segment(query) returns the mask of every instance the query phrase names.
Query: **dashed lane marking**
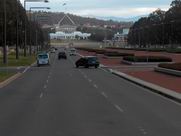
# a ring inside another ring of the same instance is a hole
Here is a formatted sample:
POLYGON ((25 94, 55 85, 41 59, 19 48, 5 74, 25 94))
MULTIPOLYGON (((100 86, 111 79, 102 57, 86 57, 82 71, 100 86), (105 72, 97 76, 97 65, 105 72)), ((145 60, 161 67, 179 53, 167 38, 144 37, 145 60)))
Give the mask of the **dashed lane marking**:
POLYGON ((30 68, 30 66, 28 66, 23 72, 23 73, 27 72, 30 68))
POLYGON ((44 89, 48 88, 47 87, 47 85, 44 85, 44 89))
POLYGON ((147 133, 146 130, 142 127, 138 127, 140 132, 144 135, 148 134, 147 133))
POLYGON ((117 105, 116 104, 114 105, 116 109, 122 113, 125 111, 117 105))
POLYGON ((98 87, 95 83, 93 86, 97 89, 98 89, 98 87))
POLYGON ((108 98, 108 97, 104 92, 100 93, 106 98, 108 98))
POLYGON ((40 96, 41 99, 43 97, 43 93, 41 93, 40 96))
POLYGON ((91 83, 93 81, 90 79, 87 80, 91 83))

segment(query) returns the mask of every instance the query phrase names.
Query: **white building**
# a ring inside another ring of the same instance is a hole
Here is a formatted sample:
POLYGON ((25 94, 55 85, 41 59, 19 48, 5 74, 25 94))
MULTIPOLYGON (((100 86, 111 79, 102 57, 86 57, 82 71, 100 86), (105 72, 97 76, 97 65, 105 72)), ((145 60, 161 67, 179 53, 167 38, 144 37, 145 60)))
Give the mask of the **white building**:
POLYGON ((54 33, 50 33, 50 38, 52 39, 61 40, 72 39, 72 40, 79 39, 77 40, 83 39, 87 39, 92 35, 89 33, 83 33, 79 31, 76 31, 77 27, 74 21, 70 18, 68 14, 65 14, 64 16, 55 27, 56 32, 54 33))
POLYGON ((128 28, 124 29, 123 29, 122 33, 118 33, 114 35, 114 41, 115 43, 119 43, 119 45, 123 46, 127 45, 128 40, 128 36, 129 30, 128 28))

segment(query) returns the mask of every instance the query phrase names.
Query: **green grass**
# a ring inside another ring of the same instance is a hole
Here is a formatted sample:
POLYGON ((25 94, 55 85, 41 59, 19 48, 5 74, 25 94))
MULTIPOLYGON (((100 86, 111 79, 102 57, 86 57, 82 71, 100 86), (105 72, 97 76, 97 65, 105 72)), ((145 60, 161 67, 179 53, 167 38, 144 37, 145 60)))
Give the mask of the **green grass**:
POLYGON ((13 72, 0 71, 0 82, 2 82, 14 75, 16 74, 13 72))
POLYGON ((36 56, 34 55, 35 56, 31 56, 23 57, 25 56, 20 56, 19 60, 16 60, 15 54, 12 54, 8 55, 8 64, 3 64, 3 58, 4 57, 0 56, 0 67, 4 67, 8 66, 9 67, 24 66, 28 66, 32 64, 32 63, 36 61, 36 56))

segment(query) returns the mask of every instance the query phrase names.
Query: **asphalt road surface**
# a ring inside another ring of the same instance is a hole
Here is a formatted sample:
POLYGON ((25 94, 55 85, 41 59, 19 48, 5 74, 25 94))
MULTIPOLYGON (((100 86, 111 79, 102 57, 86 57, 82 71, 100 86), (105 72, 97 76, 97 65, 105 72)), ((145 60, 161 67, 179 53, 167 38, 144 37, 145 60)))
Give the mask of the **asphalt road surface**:
POLYGON ((53 54, 51 60, 51 66, 39 67, 32 67, 18 79, 0 90, 0 136, 145 136, 181 136, 181 105, 178 104, 170 100, 155 94, 147 90, 115 76, 103 70, 91 68, 87 69, 82 68, 76 69, 73 63, 78 57, 69 57, 68 60, 58 60, 56 54, 53 54))

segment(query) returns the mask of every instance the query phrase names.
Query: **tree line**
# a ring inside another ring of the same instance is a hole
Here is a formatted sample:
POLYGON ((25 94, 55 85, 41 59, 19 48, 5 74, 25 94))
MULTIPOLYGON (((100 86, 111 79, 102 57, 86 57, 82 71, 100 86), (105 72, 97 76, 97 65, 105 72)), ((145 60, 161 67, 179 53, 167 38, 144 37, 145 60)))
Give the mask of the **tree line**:
POLYGON ((29 45, 35 46, 40 45, 44 45, 45 42, 49 42, 48 30, 43 30, 39 24, 37 22, 30 20, 28 16, 27 15, 26 11, 22 5, 19 0, 5 0, 5 5, 4 7, 3 0, 1 0, 0 3, 0 46, 3 47, 4 43, 4 37, 3 39, 5 26, 4 17, 4 8, 6 8, 6 33, 7 39, 6 37, 6 42, 9 47, 14 47, 17 43, 19 49, 27 48, 28 50, 29 45), (26 33, 26 43, 25 40, 25 31, 26 33), (24 44, 25 42, 27 46, 25 47, 24 48, 24 44), (18 39, 18 43, 17 41, 18 39))
POLYGON ((134 24, 130 29, 130 31, 128 37, 128 41, 129 45, 136 46, 140 48, 142 48, 154 46, 165 48, 172 47, 170 48, 175 48, 179 46, 181 43, 181 0, 173 0, 168 11, 163 11, 160 9, 158 9, 152 13, 147 17, 144 17, 140 19, 136 22, 134 24))

